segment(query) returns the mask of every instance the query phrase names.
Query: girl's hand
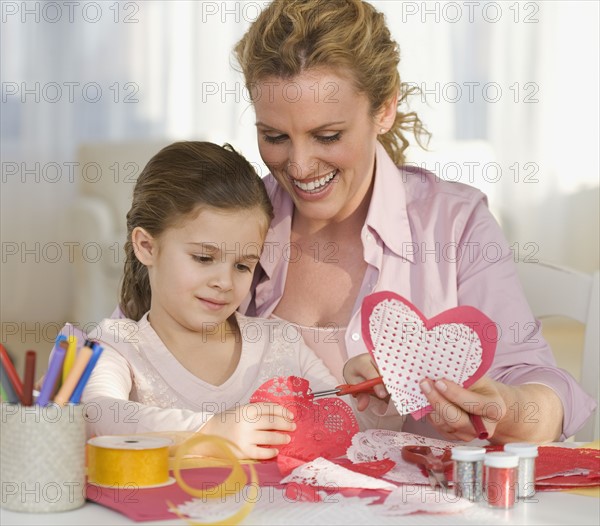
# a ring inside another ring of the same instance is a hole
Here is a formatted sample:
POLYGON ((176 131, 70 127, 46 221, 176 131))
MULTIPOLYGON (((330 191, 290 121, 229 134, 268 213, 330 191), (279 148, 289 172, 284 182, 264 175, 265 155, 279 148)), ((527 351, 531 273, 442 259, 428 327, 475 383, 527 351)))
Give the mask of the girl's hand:
MULTIPOLYGON (((293 414, 281 405, 271 403, 262 402, 237 406, 233 409, 215 415, 201 428, 200 432, 225 438, 237 445, 236 455, 241 459, 256 459, 260 460, 274 458, 278 453, 278 448, 262 446, 276 446, 289 443, 291 439, 289 435, 284 433, 294 431, 297 425, 293 421, 293 414)), ((201 451, 205 455, 217 456, 216 452, 201 451)))
POLYGON ((420 383, 421 389, 433 408, 432 412, 427 415, 428 421, 446 438, 452 440, 469 441, 478 437, 469 418, 469 414, 482 415, 485 426, 491 439, 499 422, 506 414, 506 404, 495 381, 485 376, 466 389, 451 381, 446 379, 435 381, 425 379, 420 383))
MULTIPOLYGON (((344 365, 343 374, 346 382, 350 384, 355 384, 381 376, 374 361, 369 353, 364 353, 348 360, 344 365)), ((357 400, 357 410, 364 411, 368 406, 372 395, 380 399, 384 399, 389 396, 383 384, 374 386, 375 395, 361 393, 354 395, 357 400)))

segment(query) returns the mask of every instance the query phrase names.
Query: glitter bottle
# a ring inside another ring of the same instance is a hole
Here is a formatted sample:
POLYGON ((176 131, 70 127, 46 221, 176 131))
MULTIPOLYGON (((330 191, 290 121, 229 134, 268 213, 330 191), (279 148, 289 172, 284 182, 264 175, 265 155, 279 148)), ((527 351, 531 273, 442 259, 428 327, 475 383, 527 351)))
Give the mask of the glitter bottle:
POLYGON ((454 491, 457 496, 466 498, 471 501, 476 502, 482 499, 483 471, 483 462, 486 451, 483 447, 457 446, 452 449, 454 491))
POLYGON ((485 494, 489 506, 497 508, 510 508, 514 506, 516 498, 517 488, 517 475, 519 460, 519 456, 504 452, 494 452, 485 454, 484 461, 485 494))
POLYGON ((504 445, 504 451, 519 457, 518 476, 518 498, 525 499, 535 496, 535 459, 538 455, 538 450, 537 446, 529 443, 512 443, 504 445))

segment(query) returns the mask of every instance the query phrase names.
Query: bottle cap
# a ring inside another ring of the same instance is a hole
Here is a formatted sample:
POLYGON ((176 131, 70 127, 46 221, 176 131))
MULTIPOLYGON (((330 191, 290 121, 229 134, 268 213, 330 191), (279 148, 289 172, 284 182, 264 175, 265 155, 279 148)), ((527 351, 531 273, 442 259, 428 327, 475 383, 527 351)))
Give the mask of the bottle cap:
POLYGON ((529 443, 511 443, 504 445, 504 451, 518 456, 521 458, 534 458, 538 456, 538 448, 536 445, 529 443))
POLYGON ((504 452, 493 452, 491 453, 487 453, 484 458, 484 465, 486 466, 500 468, 514 468, 518 467, 519 461, 519 456, 504 452))
POLYGON ((474 462, 483 460, 486 453, 486 449, 482 447, 464 446, 456 446, 452 448, 452 460, 465 461, 470 461, 474 462))

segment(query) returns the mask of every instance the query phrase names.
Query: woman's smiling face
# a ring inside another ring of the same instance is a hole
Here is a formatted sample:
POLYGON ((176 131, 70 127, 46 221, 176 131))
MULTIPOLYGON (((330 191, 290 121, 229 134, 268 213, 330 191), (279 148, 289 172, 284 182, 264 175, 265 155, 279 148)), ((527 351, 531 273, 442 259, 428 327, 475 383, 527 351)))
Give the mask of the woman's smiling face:
POLYGON ((382 126, 387 130, 393 122, 387 123, 382 115, 372 116, 369 101, 366 96, 357 92, 352 81, 329 70, 318 69, 304 72, 291 79, 268 78, 257 84, 253 93, 257 122, 258 144, 262 159, 282 186, 290 193, 299 214, 312 221, 328 223, 341 221, 357 209, 368 192, 373 178, 377 136, 382 126))

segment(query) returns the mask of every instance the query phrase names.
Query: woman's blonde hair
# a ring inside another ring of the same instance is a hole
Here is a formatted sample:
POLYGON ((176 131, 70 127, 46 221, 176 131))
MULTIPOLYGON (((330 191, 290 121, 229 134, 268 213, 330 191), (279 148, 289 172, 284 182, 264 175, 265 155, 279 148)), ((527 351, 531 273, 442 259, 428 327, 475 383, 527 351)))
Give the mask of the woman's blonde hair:
MULTIPOLYGON (((397 93, 399 97, 398 106, 403 106, 411 95, 419 90, 401 82, 397 67, 400 59, 398 46, 391 36, 385 22, 384 15, 369 4, 360 0, 274 0, 259 16, 235 47, 234 51, 245 78, 246 86, 251 94, 256 83, 269 77, 290 79, 307 70, 320 67, 328 67, 342 73, 349 69, 358 92, 366 94, 370 102, 371 112, 373 116, 397 93)), ((404 150, 410 145, 403 132, 409 131, 413 133, 419 145, 423 146, 430 136, 415 112, 397 112, 393 126, 388 132, 379 136, 379 140, 396 164, 405 164, 404 150)))
POLYGON ((198 211, 198 207, 216 208, 223 210, 244 210, 256 208, 262 211, 266 230, 273 216, 273 208, 262 180, 249 162, 229 145, 220 146, 207 142, 190 141, 173 143, 159 151, 145 166, 138 178, 133 193, 132 205, 127 215, 127 240, 125 246, 125 263, 120 295, 120 308, 127 318, 138 320, 150 309, 151 291, 147 267, 137 259, 132 242, 132 232, 137 227, 141 227, 154 237, 159 237, 166 229, 176 225, 183 218, 198 211))

